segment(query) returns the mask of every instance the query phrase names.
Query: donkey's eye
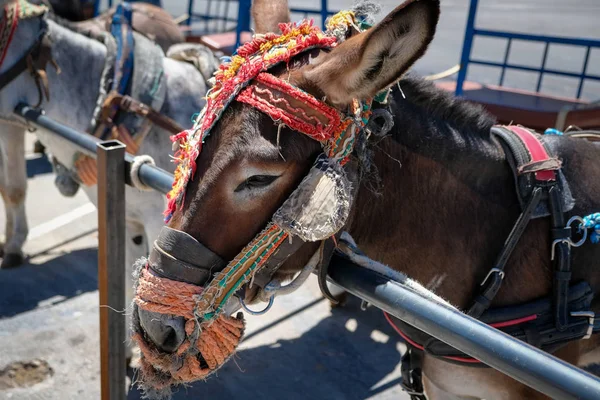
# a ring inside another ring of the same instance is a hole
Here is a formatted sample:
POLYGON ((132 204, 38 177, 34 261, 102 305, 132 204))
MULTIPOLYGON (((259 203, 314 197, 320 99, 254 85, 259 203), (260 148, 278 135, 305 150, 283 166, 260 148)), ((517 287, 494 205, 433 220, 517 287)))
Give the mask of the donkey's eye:
POLYGON ((263 188, 268 186, 276 180, 280 176, 272 175, 255 175, 248 178, 235 189, 235 192, 239 192, 248 189, 263 188))

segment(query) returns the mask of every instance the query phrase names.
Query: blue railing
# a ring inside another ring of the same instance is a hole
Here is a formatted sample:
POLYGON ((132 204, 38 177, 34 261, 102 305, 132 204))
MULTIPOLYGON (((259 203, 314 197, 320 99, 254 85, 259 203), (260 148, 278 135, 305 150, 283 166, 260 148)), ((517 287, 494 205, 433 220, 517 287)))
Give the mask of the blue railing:
POLYGON ((549 74, 570 77, 579 79, 576 97, 580 99, 585 80, 593 80, 600 81, 600 76, 587 73, 591 49, 600 47, 600 40, 581 39, 535 35, 515 33, 511 32, 479 29, 475 28, 475 19, 479 0, 471 0, 461 58, 460 67, 457 79, 456 95, 462 95, 464 82, 467 76, 469 64, 476 64, 501 68, 501 72, 499 80, 499 87, 504 84, 505 73, 507 69, 535 72, 539 73, 535 91, 540 92, 544 74, 549 74), (546 68, 547 57, 550 44, 559 44, 582 47, 586 49, 582 70, 579 74, 550 68, 546 68), (523 65, 508 63, 513 40, 519 40, 545 43, 540 69, 523 65), (506 39, 507 41, 503 62, 493 62, 470 58, 475 35, 506 39))

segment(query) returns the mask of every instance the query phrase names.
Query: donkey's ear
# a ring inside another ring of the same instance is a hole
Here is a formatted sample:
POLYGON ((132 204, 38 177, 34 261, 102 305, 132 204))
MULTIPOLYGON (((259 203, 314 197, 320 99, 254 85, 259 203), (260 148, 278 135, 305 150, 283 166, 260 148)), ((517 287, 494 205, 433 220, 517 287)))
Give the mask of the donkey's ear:
POLYGON ((379 91, 396 82, 425 51, 434 35, 439 16, 439 0, 408 0, 388 15, 374 27, 347 40, 330 52, 317 57, 314 63, 305 67, 302 72, 307 85, 319 88, 326 96, 328 101, 337 105, 344 105, 350 103, 352 99, 363 99, 373 96, 379 91))
POLYGON ((287 0, 254 0, 252 6, 251 13, 255 23, 255 29, 256 33, 278 32, 279 30, 278 24, 290 22, 290 16, 288 2, 287 0))

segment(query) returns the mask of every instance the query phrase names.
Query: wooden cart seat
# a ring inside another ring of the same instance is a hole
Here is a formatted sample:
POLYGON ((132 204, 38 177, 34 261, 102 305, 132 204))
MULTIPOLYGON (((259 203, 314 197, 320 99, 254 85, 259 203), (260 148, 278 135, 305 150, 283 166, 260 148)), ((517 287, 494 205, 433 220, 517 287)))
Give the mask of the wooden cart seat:
MULTIPOLYGON (((594 104, 575 99, 550 96, 539 93, 491 85, 487 85, 466 81, 463 87, 463 97, 472 102, 481 104, 490 112, 495 115, 500 123, 506 124, 510 123, 521 124, 542 131, 550 127, 563 130, 570 125, 575 125, 583 129, 600 129, 600 104, 594 104)), ((436 82, 437 86, 453 93, 455 92, 456 82, 436 82)))
MULTIPOLYGON (((205 45, 215 51, 220 51, 227 55, 231 55, 235 51, 236 39, 236 32, 226 32, 222 33, 199 36, 189 35, 186 37, 186 41, 191 42, 200 43, 205 45)), ((242 32, 241 37, 241 43, 249 42, 252 38, 252 32, 242 32)))

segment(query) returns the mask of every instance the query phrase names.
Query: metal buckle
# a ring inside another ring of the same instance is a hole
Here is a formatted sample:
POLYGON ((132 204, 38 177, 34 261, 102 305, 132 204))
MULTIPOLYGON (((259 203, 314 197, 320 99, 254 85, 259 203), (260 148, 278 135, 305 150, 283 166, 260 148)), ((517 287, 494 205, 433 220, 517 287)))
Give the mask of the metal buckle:
POLYGON ((267 306, 262 310, 258 311, 254 311, 248 308, 245 303, 242 297, 238 297, 241 307, 247 312, 252 315, 261 315, 266 313, 272 306, 274 302, 274 295, 272 295, 269 299, 267 306))
POLYGON ((587 317, 588 319, 588 328, 585 335, 582 339, 589 339, 591 336, 593 332, 595 318, 595 314, 594 312, 590 310, 591 311, 574 311, 569 314, 573 317, 587 317))
POLYGON ((498 268, 492 268, 488 273, 484 279, 481 283, 480 286, 484 286, 484 285, 489 278, 490 278, 491 274, 495 272, 499 274, 501 280, 503 280, 505 275, 505 272, 502 270, 498 268))
POLYGON ((584 221, 582 217, 578 216, 573 216, 567 221, 566 227, 571 228, 571 224, 577 220, 582 228, 583 234, 581 239, 577 242, 573 242, 571 238, 565 239, 557 239, 552 242, 551 251, 551 260, 554 260, 555 256, 555 248, 556 244, 560 243, 564 243, 571 247, 579 247, 584 244, 587 238, 587 228, 583 227, 584 221))

